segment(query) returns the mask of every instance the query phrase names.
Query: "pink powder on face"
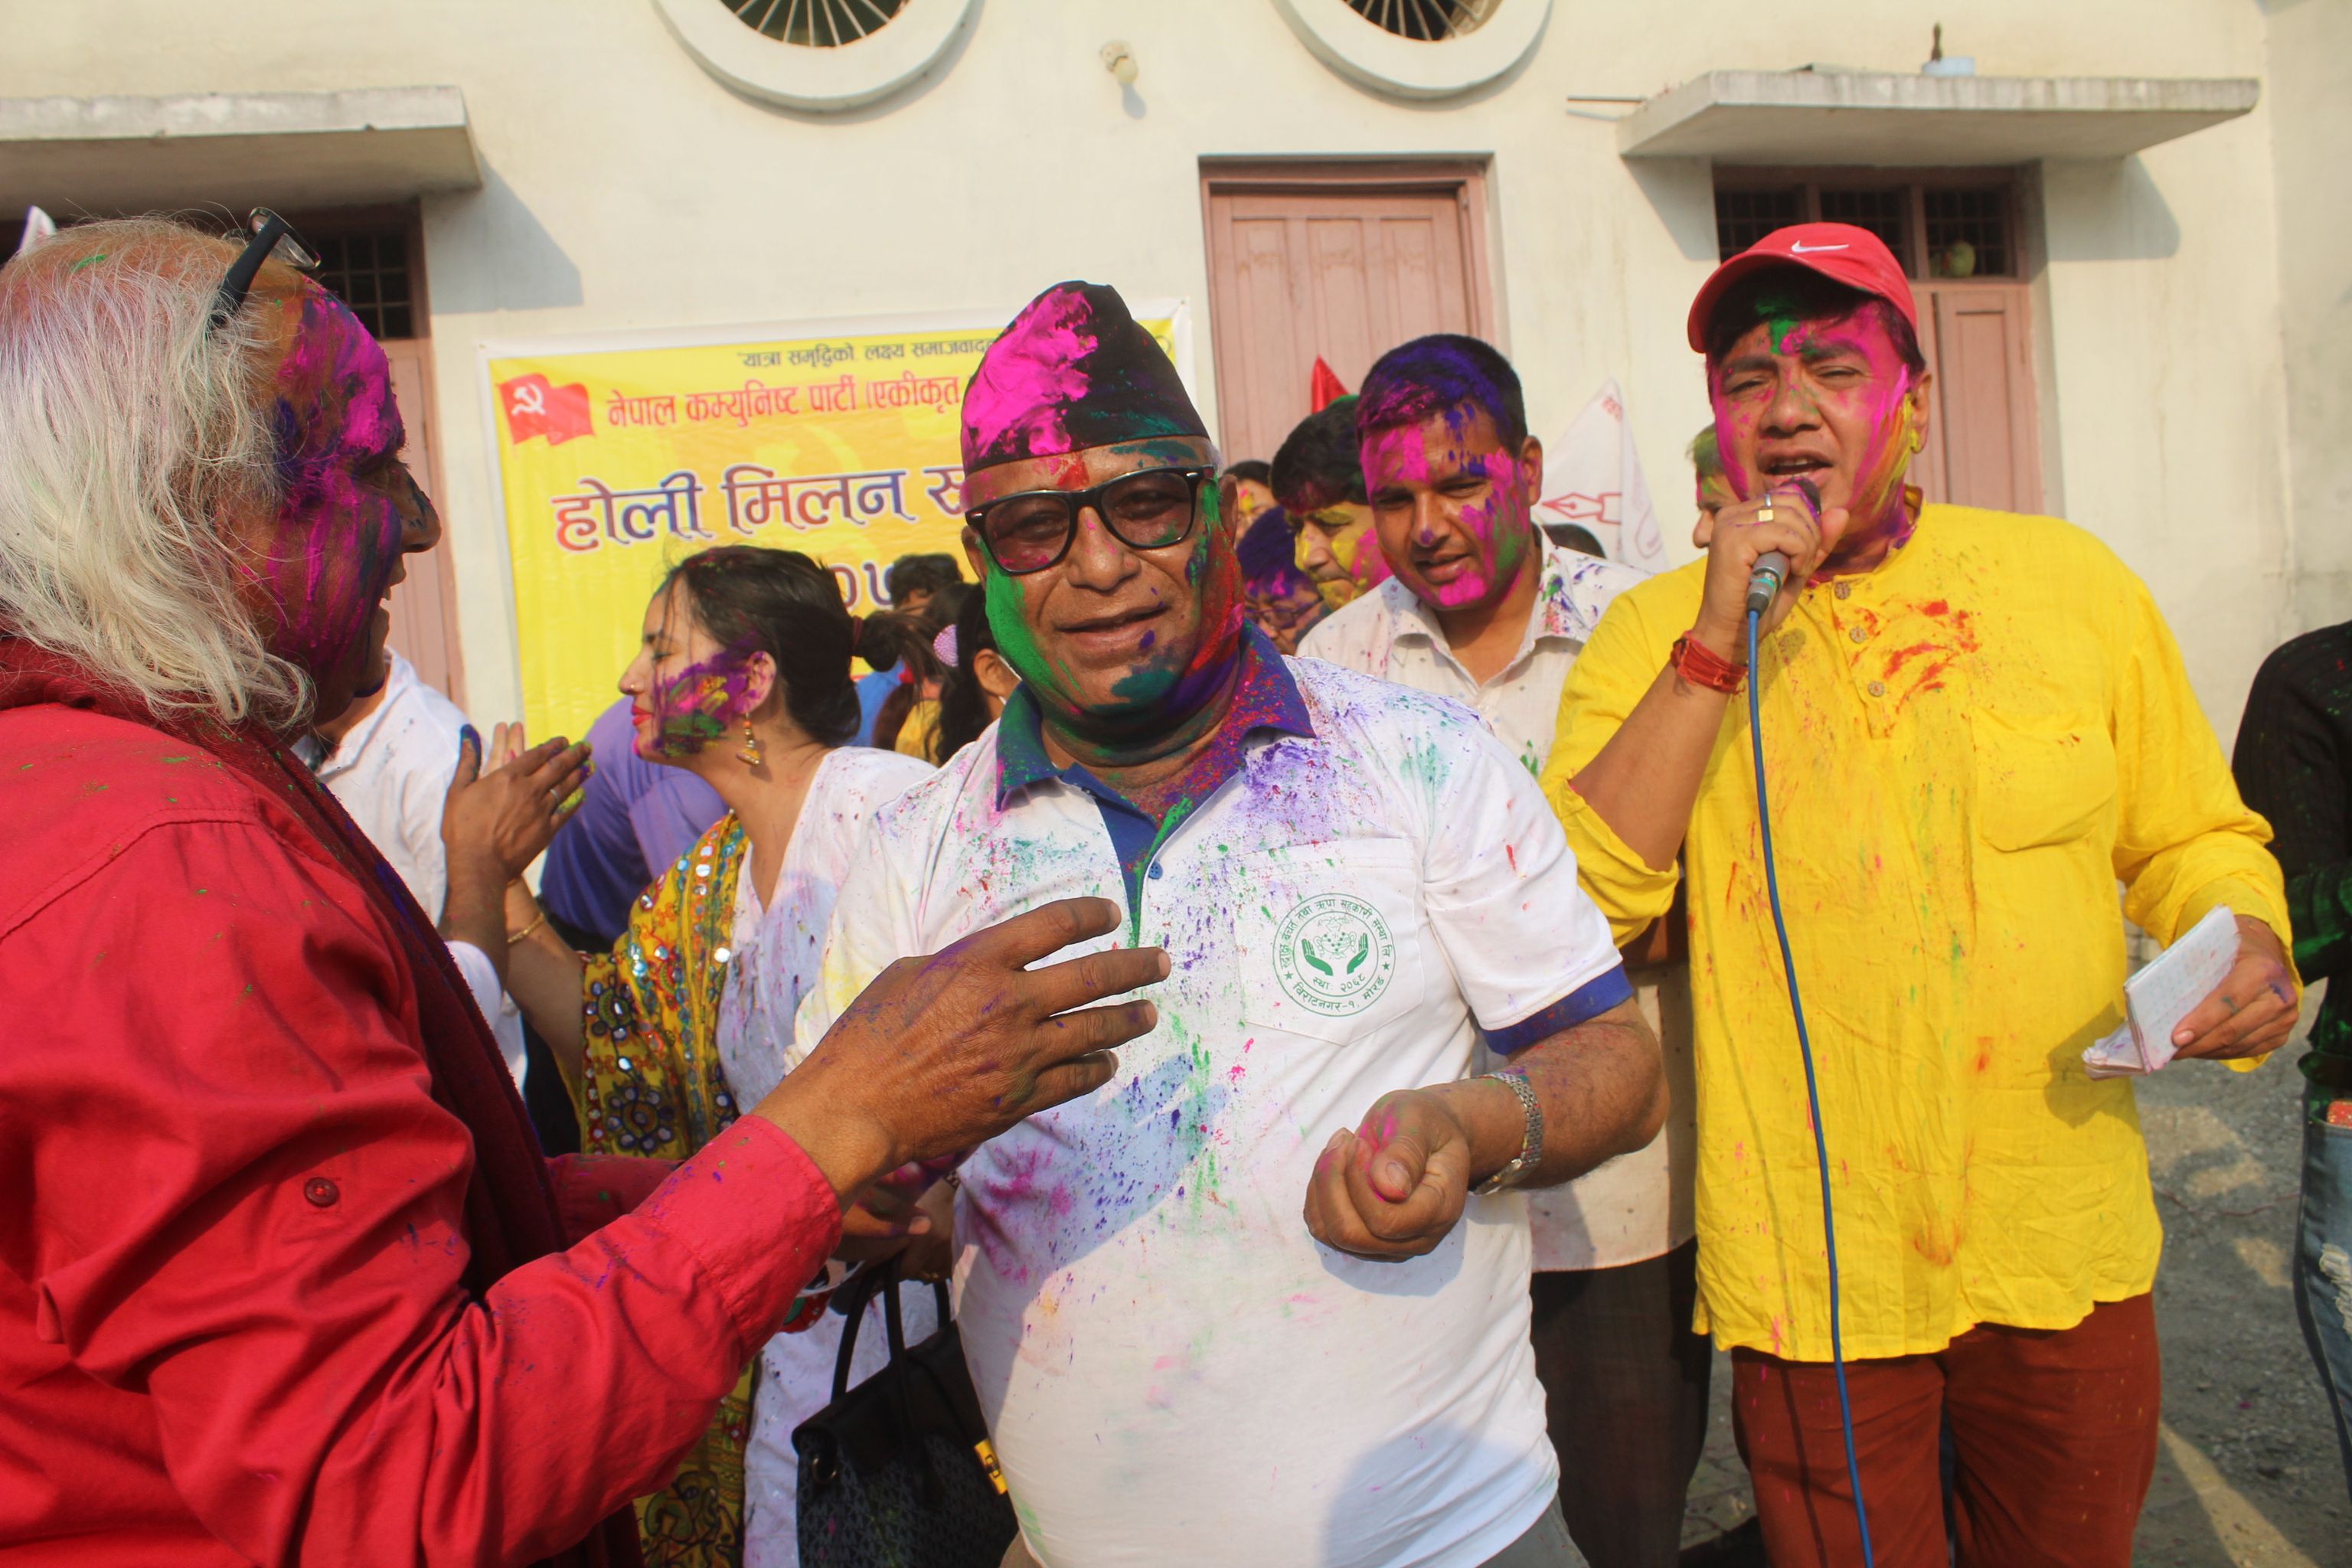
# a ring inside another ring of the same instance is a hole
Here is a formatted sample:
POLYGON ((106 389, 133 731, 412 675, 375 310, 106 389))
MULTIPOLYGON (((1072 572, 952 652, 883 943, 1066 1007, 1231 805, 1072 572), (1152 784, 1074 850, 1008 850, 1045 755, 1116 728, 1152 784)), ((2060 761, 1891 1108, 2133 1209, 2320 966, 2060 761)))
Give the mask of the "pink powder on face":
POLYGON ((1095 348, 1087 300, 1075 292, 1051 298, 1015 323, 997 341, 966 393, 963 407, 963 449, 974 453, 993 448, 1010 431, 1017 431, 1025 456, 1056 455, 1073 450, 1062 409, 1086 396, 1090 381, 1076 363, 1095 348))
POLYGON ((1867 432, 1850 462, 1851 486, 1842 496, 1824 484, 1829 505, 1843 505, 1853 514, 1833 560, 1876 543, 1902 542, 1913 525, 1904 502, 1902 480, 1911 454, 1913 376, 1878 311, 1865 309, 1843 319, 1798 321, 1766 347, 1781 363, 1774 386, 1727 395, 1723 378, 1710 367, 1709 388, 1726 478, 1741 499, 1752 499, 1768 487, 1768 477, 1748 466, 1746 457, 1781 430, 1809 425, 1825 427, 1843 452, 1852 447, 1856 426, 1867 432), (1848 390, 1819 382, 1804 371, 1806 357, 1832 345, 1853 352, 1867 366, 1868 375, 1848 390))
POLYGON ((264 559, 248 566, 256 585, 278 611, 273 649, 318 676, 339 668, 354 654, 387 587, 408 526, 429 519, 430 506, 397 458, 404 437, 384 353, 346 307, 308 281, 281 307, 296 320, 290 346, 277 371, 273 418, 282 500, 264 559))
POLYGON ((1418 504, 1409 537, 1403 541, 1402 578, 1418 597, 1440 609, 1452 609, 1482 603, 1518 573, 1535 535, 1518 490, 1516 456, 1499 449, 1473 453, 1464 450, 1466 431, 1485 417, 1458 408, 1416 425, 1377 430, 1360 448, 1368 489, 1376 496, 1387 486, 1429 487, 1439 474, 1484 476, 1490 487, 1487 495, 1450 510, 1442 499, 1435 510, 1418 504), (1470 550, 1471 563, 1444 584, 1423 580, 1413 558, 1415 552, 1442 549, 1454 532, 1470 550))

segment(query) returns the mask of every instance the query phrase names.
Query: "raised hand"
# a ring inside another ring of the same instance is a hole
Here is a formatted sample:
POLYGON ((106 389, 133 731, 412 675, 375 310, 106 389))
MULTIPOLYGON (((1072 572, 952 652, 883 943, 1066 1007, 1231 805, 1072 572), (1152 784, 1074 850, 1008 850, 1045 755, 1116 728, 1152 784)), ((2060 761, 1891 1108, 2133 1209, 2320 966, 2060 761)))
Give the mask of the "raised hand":
POLYGON ((974 1147, 1030 1115, 1101 1087, 1117 1070, 1112 1048, 1157 1026, 1156 1008, 1148 1001, 1093 1005, 1167 977, 1170 961, 1160 949, 1112 949, 1032 969, 1062 948, 1115 931, 1122 912, 1108 900, 1059 900, 974 934, 935 955, 903 959, 881 973, 835 1022, 814 1052, 753 1110, 795 1138, 849 1203, 883 1172, 974 1147))
POLYGON ((445 805, 441 834, 452 869, 461 863, 498 869, 500 885, 523 872, 577 808, 576 795, 587 778, 588 744, 569 744, 560 737, 524 751, 522 725, 501 725, 495 728, 488 750, 491 772, 482 772, 483 753, 478 736, 467 731, 445 805))

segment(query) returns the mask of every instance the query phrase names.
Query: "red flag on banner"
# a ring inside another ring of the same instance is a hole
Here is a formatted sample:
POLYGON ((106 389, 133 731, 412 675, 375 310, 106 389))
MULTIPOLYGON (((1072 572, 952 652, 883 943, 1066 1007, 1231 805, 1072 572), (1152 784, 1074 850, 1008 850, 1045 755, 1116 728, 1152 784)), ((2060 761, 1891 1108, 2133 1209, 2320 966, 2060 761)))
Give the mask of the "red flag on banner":
POLYGON ((1327 363, 1318 355, 1316 359, 1311 376, 1310 392, 1311 411, 1318 412, 1339 398, 1348 395, 1348 390, 1327 363))
POLYGON ((534 373, 501 383, 498 390, 507 416, 511 440, 518 443, 543 435, 551 446, 593 434, 589 399, 584 384, 577 383, 553 387, 545 375, 534 373))

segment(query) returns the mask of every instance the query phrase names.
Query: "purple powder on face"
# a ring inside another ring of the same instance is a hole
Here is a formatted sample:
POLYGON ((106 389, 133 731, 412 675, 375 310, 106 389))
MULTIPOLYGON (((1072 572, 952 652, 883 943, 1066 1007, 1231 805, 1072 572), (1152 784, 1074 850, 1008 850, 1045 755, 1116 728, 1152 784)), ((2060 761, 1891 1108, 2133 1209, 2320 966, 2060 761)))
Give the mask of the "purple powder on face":
POLYGON ((384 354, 346 307, 308 283, 281 307, 295 319, 289 349, 277 370, 273 420, 282 498, 266 560, 255 570, 258 583, 278 607, 281 626, 273 648, 317 675, 338 667, 351 656, 388 583, 407 525, 430 509, 397 458, 404 437, 384 354))
POLYGON ((650 696, 659 727, 654 754, 674 762, 695 754, 741 726, 754 705, 752 687, 754 647, 747 644, 725 649, 661 682, 650 696))

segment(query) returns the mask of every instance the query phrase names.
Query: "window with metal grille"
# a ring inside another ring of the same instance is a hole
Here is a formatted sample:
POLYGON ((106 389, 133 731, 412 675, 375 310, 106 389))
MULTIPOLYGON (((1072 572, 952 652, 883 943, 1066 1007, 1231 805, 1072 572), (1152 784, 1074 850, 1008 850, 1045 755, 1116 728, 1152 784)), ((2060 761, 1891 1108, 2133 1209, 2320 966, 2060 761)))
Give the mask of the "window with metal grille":
POLYGON ((746 26, 770 38, 803 47, 830 47, 857 41, 880 30, 900 13, 907 0, 719 0, 720 4, 746 26))
POLYGON ((1947 278, 2009 275, 2015 270, 2009 232, 2007 193, 2000 190, 1929 188, 1924 190, 1924 226, 1930 276, 1947 278))
POLYGON ((415 296, 409 262, 409 237, 404 228, 304 234, 304 241, 321 260, 316 279, 352 309, 373 336, 380 339, 408 339, 417 335, 415 296))
POLYGON ((1818 190, 1818 211, 1821 221, 1843 223, 1868 230, 1885 244, 1908 272, 1914 270, 1909 256, 1909 193, 1904 189, 1822 189, 1818 190))
POLYGON ((1747 249, 1776 228, 1802 222, 1831 221, 1861 226, 1883 239, 1913 279, 2017 277, 2021 269, 2015 229, 2013 186, 2006 171, 1956 171, 1914 181, 1889 183, 1885 172, 1723 168, 1717 172, 1716 206, 1719 257, 1726 259, 1747 249))
POLYGON ((1799 189, 1718 189, 1715 195, 1720 258, 1726 259, 1751 247, 1773 230, 1802 221, 1803 192, 1799 189))
POLYGON ((1442 41, 1472 32, 1486 22, 1499 7, 1503 0, 1345 0, 1351 9, 1391 34, 1418 41, 1442 41))

